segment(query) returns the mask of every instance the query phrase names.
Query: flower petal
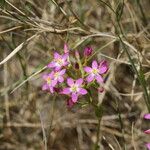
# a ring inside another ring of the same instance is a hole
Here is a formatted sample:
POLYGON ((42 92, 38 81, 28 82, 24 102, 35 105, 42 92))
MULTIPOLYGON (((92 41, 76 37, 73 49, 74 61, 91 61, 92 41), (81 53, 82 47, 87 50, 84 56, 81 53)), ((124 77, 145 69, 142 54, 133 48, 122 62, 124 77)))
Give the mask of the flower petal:
POLYGON ((65 94, 67 95, 71 93, 70 88, 64 88, 62 92, 60 93, 65 94))
POLYGON ((88 73, 91 73, 92 72, 92 68, 87 66, 85 68, 84 66, 84 71, 88 73))
POLYGON ((79 92, 81 95, 86 95, 87 94, 87 90, 83 88, 81 88, 80 87, 79 92))
POLYGON ((99 69, 99 73, 102 74, 106 73, 108 69, 108 66, 107 61, 104 60, 100 62, 99 69))
POLYGON ((55 67, 55 62, 51 61, 53 62, 50 62, 47 66, 48 68, 52 68, 55 67))
POLYGON ((69 63, 70 62, 66 61, 63 63, 63 66, 67 66, 69 63))
POLYGON ((58 79, 58 80, 61 84, 64 80, 64 79, 61 75, 58 79))
POLYGON ((62 59, 67 60, 68 56, 69 58, 69 53, 65 53, 62 57, 62 59))
POLYGON ((145 131, 144 132, 144 133, 149 134, 150 134, 150 129, 149 129, 145 131))
POLYGON ((144 117, 146 119, 150 119, 150 112, 149 114, 145 114, 144 117))
POLYGON ((72 86, 74 84, 74 80, 72 78, 68 78, 67 81, 68 86, 72 86))
POLYGON ((87 82, 90 82, 94 80, 94 75, 89 74, 91 75, 87 76, 87 79, 86 77, 87 82))
POLYGON ((72 93, 72 94, 71 98, 72 96, 72 100, 75 104, 76 103, 78 99, 78 95, 76 93, 72 93))
POLYGON ((96 68, 98 68, 98 64, 97 61, 94 60, 92 63, 92 68, 98 69, 96 68))
POLYGON ((147 143, 146 146, 148 149, 149 150, 150 150, 150 143, 147 143))
POLYGON ((76 84, 78 84, 78 86, 82 85, 83 81, 83 79, 81 78, 77 80, 76 79, 76 84))
POLYGON ((55 71, 59 71, 60 70, 62 66, 58 65, 60 66, 56 66, 55 69, 55 71))
POLYGON ((45 74, 41 77, 45 80, 46 80, 48 76, 49 75, 45 74))
POLYGON ((97 82, 102 83, 103 83, 104 80, 103 79, 101 75, 96 75, 96 78, 97 82))
POLYGON ((61 55, 59 53, 55 52, 54 53, 54 59, 62 58, 61 57, 61 55))
POLYGON ((69 49, 67 44, 65 42, 64 47, 64 53, 69 53, 69 49))
POLYGON ((50 92, 53 93, 54 93, 54 88, 53 87, 49 87, 50 92))
POLYGON ((48 84, 44 84, 42 87, 42 90, 47 90, 49 88, 48 84))
POLYGON ((66 71, 66 69, 62 69, 60 72, 60 75, 64 75, 66 71))
POLYGON ((51 84, 52 87, 56 86, 57 82, 57 80, 53 80, 52 79, 51 84))

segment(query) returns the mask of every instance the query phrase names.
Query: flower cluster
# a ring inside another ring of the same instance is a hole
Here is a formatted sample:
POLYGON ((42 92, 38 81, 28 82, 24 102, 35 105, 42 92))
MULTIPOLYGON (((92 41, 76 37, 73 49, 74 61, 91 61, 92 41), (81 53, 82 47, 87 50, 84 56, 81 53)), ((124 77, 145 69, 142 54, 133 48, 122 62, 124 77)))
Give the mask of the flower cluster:
MULTIPOLYGON (((150 114, 146 114, 145 113, 144 118, 150 120, 150 114)), ((148 149, 149 150, 150 150, 150 143, 147 143, 146 146, 148 149)), ((143 132, 147 133, 145 134, 150 134, 150 129, 147 130, 143 132)))
POLYGON ((78 51, 75 51, 75 53, 71 53, 69 50, 67 45, 65 43, 64 47, 64 51, 63 54, 59 54, 58 52, 54 52, 53 60, 46 66, 52 71, 50 73, 46 74, 43 75, 43 78, 45 81, 42 88, 44 90, 46 90, 53 94, 54 93, 56 93, 66 95, 70 98, 67 102, 68 106, 71 107, 75 104, 82 95, 84 95, 88 94, 89 88, 92 86, 97 86, 98 91, 101 92, 103 91, 103 87, 99 88, 102 82, 103 83, 104 83, 103 74, 107 73, 108 67, 106 60, 105 62, 104 60, 98 63, 96 60, 93 60, 91 66, 87 66, 88 60, 87 58, 92 54, 93 50, 91 47, 86 47, 82 55, 84 56, 81 60, 80 55, 78 51))

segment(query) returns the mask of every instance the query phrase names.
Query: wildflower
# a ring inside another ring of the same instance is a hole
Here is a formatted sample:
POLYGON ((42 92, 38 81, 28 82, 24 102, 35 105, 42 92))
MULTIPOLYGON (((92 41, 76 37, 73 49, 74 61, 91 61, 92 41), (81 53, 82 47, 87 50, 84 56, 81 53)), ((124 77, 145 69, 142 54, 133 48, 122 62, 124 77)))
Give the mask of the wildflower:
POLYGON ((84 50, 84 56, 87 57, 91 55, 93 51, 94 50, 90 47, 86 47, 84 50))
POLYGON ((76 68, 74 69, 79 69, 79 64, 76 62, 74 66, 76 68))
POLYGON ((61 55, 56 52, 54 53, 54 57, 53 61, 48 64, 48 68, 53 68, 57 70, 59 70, 63 67, 68 65, 69 62, 68 61, 69 54, 68 53, 61 55))
POLYGON ((150 143, 147 143, 146 146, 148 149, 149 150, 150 150, 150 143))
POLYGON ((104 89, 103 87, 99 87, 98 90, 99 93, 101 93, 105 90, 104 89))
POLYGON ((146 119, 150 119, 150 112, 149 114, 145 114, 144 117, 146 119))
POLYGON ((150 134, 150 129, 149 129, 145 131, 144 132, 144 133, 149 134, 150 134))
POLYGON ((89 66, 84 67, 85 72, 87 72, 89 74, 86 79, 89 83, 90 82, 94 80, 95 78, 98 83, 102 83, 103 81, 103 79, 101 75, 105 73, 106 73, 106 72, 108 68, 107 63, 105 61, 101 61, 99 65, 98 65, 97 61, 94 60, 92 63, 92 67, 87 67, 89 66))
POLYGON ((53 71, 53 75, 54 79, 52 79, 56 81, 56 85, 58 82, 61 83, 64 81, 63 75, 65 74, 66 70, 67 69, 61 69, 63 70, 53 71))
POLYGON ((79 59, 80 57, 80 55, 78 51, 76 49, 75 54, 76 58, 79 59))
POLYGON ((47 82, 44 84, 43 83, 42 90, 50 90, 51 93, 55 92, 54 91, 54 87, 55 87, 57 83, 56 80, 53 80, 53 72, 49 73, 51 74, 47 74, 43 75, 43 79, 47 82))
MULTIPOLYGON (((145 114, 144 117, 146 119, 150 120, 150 112, 149 114, 145 114)), ((144 132, 144 133, 149 134, 150 134, 150 129, 149 129, 145 131, 144 132)), ((149 150, 150 150, 150 143, 147 143, 146 146, 148 149, 149 150)))
POLYGON ((65 42, 64 47, 64 53, 69 53, 69 49, 67 44, 65 42))
POLYGON ((108 66, 107 61, 103 60, 99 63, 99 66, 100 74, 105 74, 108 70, 108 66))
MULTIPOLYGON (((146 114, 145 113, 144 118, 150 120, 150 114, 146 114)), ((145 131, 144 132, 144 133, 149 134, 150 134, 150 129, 149 129, 145 131)))
POLYGON ((83 88, 82 87, 83 79, 81 78, 75 81, 71 78, 68 78, 67 81, 67 83, 69 87, 68 88, 64 88, 62 92, 62 94, 70 95, 71 97, 72 102, 76 103, 78 99, 79 94, 80 95, 84 95, 87 94, 87 90, 83 88))

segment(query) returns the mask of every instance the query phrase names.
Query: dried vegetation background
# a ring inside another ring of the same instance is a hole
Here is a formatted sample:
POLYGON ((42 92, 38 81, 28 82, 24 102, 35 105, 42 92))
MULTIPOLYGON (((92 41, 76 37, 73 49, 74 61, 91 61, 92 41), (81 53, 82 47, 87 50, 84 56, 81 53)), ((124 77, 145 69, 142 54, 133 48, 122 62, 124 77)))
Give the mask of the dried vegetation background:
POLYGON ((41 90, 42 81, 41 74, 45 69, 45 65, 50 61, 54 50, 63 51, 63 43, 67 42, 72 52, 77 48, 82 55, 84 46, 91 45, 96 53, 95 58, 100 59, 107 59, 110 67, 106 80, 106 89, 104 93, 97 95, 93 90, 94 99, 103 103, 104 109, 104 113, 101 125, 101 150, 125 150, 142 150, 146 149, 144 144, 150 140, 148 136, 143 134, 143 130, 148 129, 148 122, 143 120, 143 114, 148 112, 143 93, 143 89, 134 70, 127 54, 124 48, 127 49, 138 71, 142 70, 145 80, 145 86, 150 84, 150 12, 150 0, 127 0, 123 1, 115 0, 87 0, 26 0, 0 0, 0 72, 0 150, 42 150, 46 149, 45 142, 48 150, 91 150, 96 139, 96 131, 97 121, 93 109, 89 106, 81 108, 77 106, 71 109, 67 109, 65 97, 57 96, 53 96, 41 90), (124 35, 123 38, 124 47, 118 37, 118 29, 116 17, 120 15, 119 21, 124 35), (118 14, 114 14, 111 9, 115 10, 118 14), (123 13, 120 12, 123 7, 123 13))

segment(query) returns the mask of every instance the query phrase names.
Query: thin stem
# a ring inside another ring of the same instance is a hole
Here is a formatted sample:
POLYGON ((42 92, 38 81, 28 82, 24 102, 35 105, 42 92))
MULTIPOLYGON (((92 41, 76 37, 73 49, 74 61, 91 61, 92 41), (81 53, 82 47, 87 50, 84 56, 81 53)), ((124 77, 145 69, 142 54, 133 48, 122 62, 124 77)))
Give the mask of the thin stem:
POLYGON ((99 146, 100 138, 100 132, 101 118, 103 117, 99 117, 98 120, 97 130, 97 134, 95 146, 95 150, 100 150, 100 144, 99 146))

